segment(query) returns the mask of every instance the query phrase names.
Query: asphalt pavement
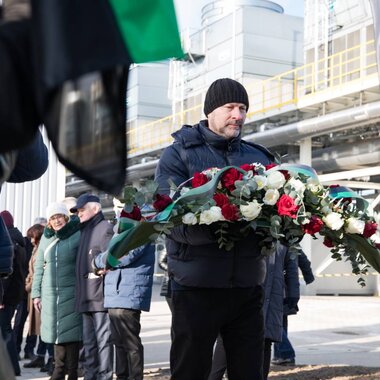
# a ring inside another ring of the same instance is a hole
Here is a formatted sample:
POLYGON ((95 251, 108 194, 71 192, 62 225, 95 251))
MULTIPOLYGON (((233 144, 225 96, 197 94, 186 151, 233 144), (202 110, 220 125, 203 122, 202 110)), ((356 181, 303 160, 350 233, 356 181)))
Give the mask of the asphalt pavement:
MULTIPOLYGON (((325 296, 303 296, 299 303, 299 314, 289 317, 289 337, 296 351, 296 364, 326 364, 355 365, 375 367, 380 367, 380 297, 346 296, 335 297, 325 296)), ((153 298, 150 312, 142 314, 141 322, 142 326, 141 336, 144 345, 145 357, 145 369, 159 368, 169 367, 170 331, 171 314, 165 299, 159 295, 160 286, 157 282, 154 286, 153 298)), ((25 379, 48 380, 48 376, 37 369, 28 369, 22 368, 22 375, 16 379, 25 379)), ((22 360, 21 367, 28 361, 22 360)))

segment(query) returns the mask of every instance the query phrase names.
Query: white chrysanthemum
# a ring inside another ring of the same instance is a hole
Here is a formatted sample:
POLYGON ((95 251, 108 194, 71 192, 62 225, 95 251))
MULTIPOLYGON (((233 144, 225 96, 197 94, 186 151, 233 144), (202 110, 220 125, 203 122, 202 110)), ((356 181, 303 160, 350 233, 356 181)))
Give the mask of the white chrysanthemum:
POLYGON ((257 175, 253 177, 258 187, 257 186, 257 190, 261 190, 262 189, 266 186, 267 182, 267 177, 261 175, 257 175))
POLYGON ((364 231, 365 226, 365 222, 356 218, 352 217, 348 218, 346 223, 345 230, 347 233, 354 234, 362 234, 364 231))
POLYGON ((339 213, 333 212, 330 213, 324 217, 322 219, 326 226, 333 230, 338 230, 343 226, 344 222, 344 221, 339 213))
POLYGON ((190 225, 194 225, 198 223, 197 219, 194 213, 189 212, 182 216, 182 222, 185 224, 190 225))
POLYGON ((268 189, 265 194, 265 195, 263 199, 264 204, 269 205, 275 205, 277 202, 280 196, 280 194, 278 190, 276 189, 268 189))
POLYGON ((255 219, 260 215, 261 211, 262 205, 260 204, 255 200, 251 201, 253 202, 248 202, 248 204, 246 205, 240 205, 240 210, 244 218, 248 221, 254 220, 255 219))
POLYGON ((213 206, 208 210, 203 211, 200 215, 200 219, 199 224, 206 224, 208 225, 214 222, 216 222, 224 219, 221 212, 221 208, 217 206, 213 206))
POLYGON ((292 178, 290 178, 288 182, 289 186, 290 184, 294 190, 301 196, 303 196, 305 189, 306 188, 303 182, 298 179, 292 178))
POLYGON ((307 181, 307 183, 306 188, 310 191, 315 194, 321 191, 322 189, 322 185, 314 180, 311 180, 310 177, 307 181))
POLYGON ((267 176, 267 182, 266 187, 270 189, 278 189, 283 187, 286 181, 285 176, 279 171, 271 171, 267 176))

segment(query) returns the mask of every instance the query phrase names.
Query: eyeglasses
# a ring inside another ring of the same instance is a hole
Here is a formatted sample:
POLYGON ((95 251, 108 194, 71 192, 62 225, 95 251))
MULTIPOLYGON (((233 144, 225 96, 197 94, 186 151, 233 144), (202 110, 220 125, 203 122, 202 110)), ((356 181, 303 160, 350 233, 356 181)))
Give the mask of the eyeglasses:
POLYGON ((53 221, 64 218, 65 216, 62 214, 57 214, 55 215, 54 215, 51 217, 50 218, 51 221, 53 221))

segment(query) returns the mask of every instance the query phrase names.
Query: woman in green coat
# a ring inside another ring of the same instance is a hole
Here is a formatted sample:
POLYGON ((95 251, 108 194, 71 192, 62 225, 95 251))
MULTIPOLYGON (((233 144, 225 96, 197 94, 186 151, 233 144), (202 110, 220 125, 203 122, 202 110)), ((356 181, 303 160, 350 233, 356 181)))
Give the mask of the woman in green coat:
POLYGON ((34 307, 41 312, 41 339, 47 343, 54 343, 55 368, 51 380, 65 379, 65 368, 68 370, 68 380, 76 380, 78 377, 77 373, 80 345, 82 338, 82 318, 80 313, 75 312, 75 266, 80 237, 79 226, 79 219, 75 216, 70 218, 67 208, 63 203, 53 203, 48 206, 47 211, 48 224, 45 229, 39 246, 35 263, 35 269, 32 287, 32 295, 34 307))

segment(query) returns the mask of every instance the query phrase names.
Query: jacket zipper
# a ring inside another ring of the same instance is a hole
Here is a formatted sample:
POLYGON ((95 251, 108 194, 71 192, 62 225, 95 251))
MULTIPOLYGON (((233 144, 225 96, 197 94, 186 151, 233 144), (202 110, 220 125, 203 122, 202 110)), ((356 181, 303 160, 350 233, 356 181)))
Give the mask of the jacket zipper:
POLYGON ((56 305, 56 311, 57 309, 56 316, 57 320, 56 325, 56 342, 54 343, 58 344, 58 340, 59 324, 59 320, 58 309, 59 304, 58 277, 58 253, 57 255, 58 243, 55 248, 55 269, 56 285, 56 292, 57 296, 56 305))

